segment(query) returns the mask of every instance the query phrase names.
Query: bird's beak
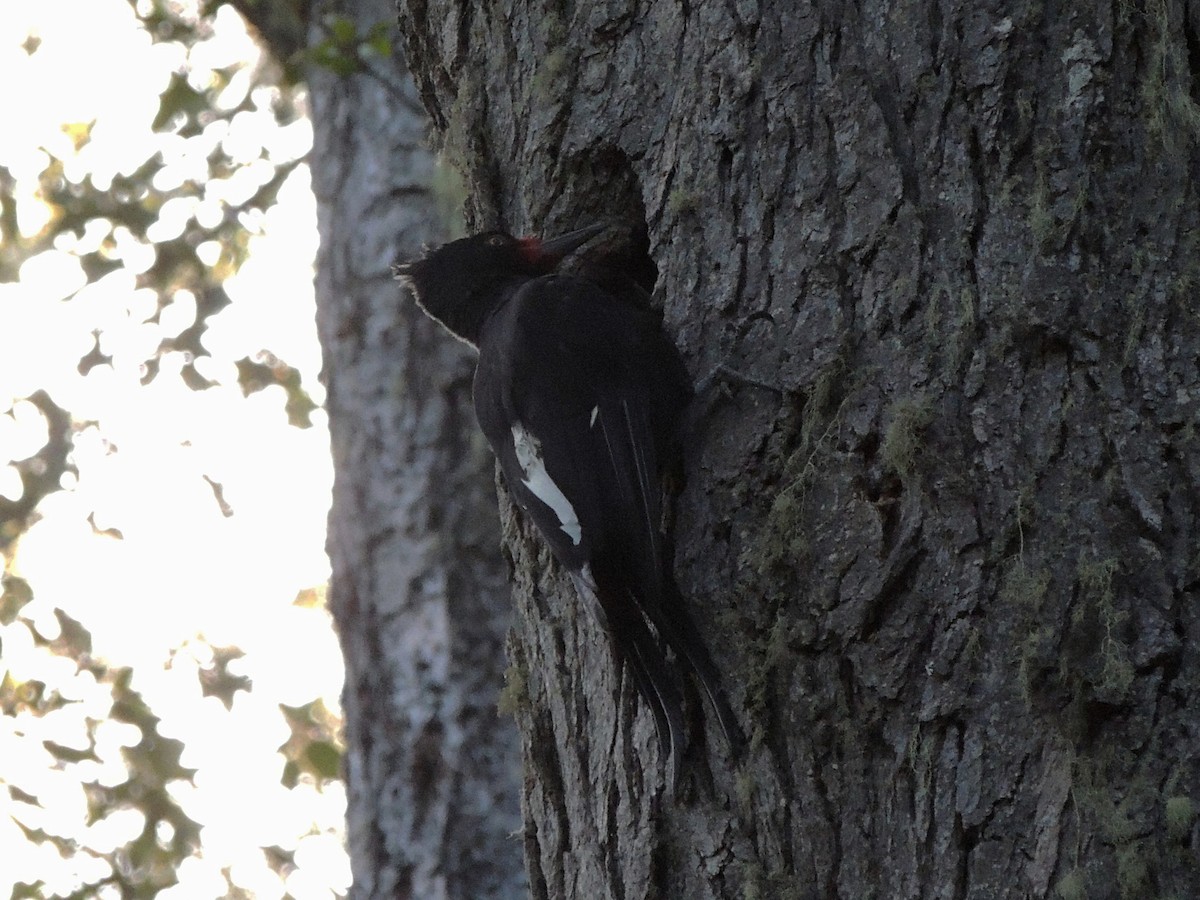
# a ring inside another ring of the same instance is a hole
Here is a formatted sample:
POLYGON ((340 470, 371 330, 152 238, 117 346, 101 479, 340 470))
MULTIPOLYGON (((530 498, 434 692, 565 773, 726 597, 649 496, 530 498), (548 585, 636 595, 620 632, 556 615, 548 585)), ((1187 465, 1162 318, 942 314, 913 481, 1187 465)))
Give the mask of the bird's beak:
POLYGON ((555 238, 541 242, 538 252, 540 257, 553 259, 557 261, 584 244, 593 237, 605 230, 607 226, 603 224, 595 224, 565 234, 555 238))
POLYGON ((392 276, 397 280, 405 278, 411 275, 411 263, 400 263, 392 266, 391 269, 392 276))

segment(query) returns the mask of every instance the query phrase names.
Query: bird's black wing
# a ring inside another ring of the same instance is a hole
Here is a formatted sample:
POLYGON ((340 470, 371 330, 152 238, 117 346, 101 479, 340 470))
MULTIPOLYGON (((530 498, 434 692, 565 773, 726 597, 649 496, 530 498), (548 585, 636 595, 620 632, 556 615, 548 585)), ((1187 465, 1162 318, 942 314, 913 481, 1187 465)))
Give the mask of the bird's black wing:
POLYGON ((661 741, 677 762, 683 746, 681 699, 662 650, 646 624, 661 620, 663 565, 660 527, 662 466, 689 395, 686 374, 653 313, 605 291, 588 279, 571 276, 548 276, 528 282, 501 309, 482 341, 475 385, 477 413, 516 500, 526 509, 605 627, 619 656, 629 662, 640 692, 654 711, 661 741))
POLYGON ((690 393, 686 375, 673 348, 662 335, 655 315, 603 290, 587 278, 550 276, 531 280, 502 308, 482 345, 476 380, 476 407, 482 425, 499 456, 510 482, 525 483, 542 503, 531 508, 533 516, 558 557, 571 569, 604 554, 619 554, 648 583, 660 572, 661 472, 690 393), (558 494, 529 468, 535 452, 558 494), (578 517, 578 537, 573 520, 564 522, 562 514, 578 517))

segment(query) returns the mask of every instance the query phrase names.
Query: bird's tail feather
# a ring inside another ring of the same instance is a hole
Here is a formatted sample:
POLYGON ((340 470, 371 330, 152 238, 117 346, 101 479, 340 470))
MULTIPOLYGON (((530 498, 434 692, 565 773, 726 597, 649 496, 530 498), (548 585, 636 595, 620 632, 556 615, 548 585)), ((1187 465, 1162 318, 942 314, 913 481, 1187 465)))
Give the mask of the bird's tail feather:
POLYGON ((669 760, 671 775, 669 781, 674 786, 678 781, 686 739, 686 734, 682 708, 682 697, 671 675, 667 661, 654 637, 642 621, 630 621, 626 626, 629 632, 625 656, 640 694, 654 715, 660 752, 664 761, 669 760))
POLYGON ((737 760, 744 752, 747 741, 722 688, 720 675, 687 609, 674 579, 668 575, 664 580, 666 609, 653 622, 663 638, 700 684, 716 717, 732 756, 737 760))
POLYGON ((585 566, 581 572, 571 574, 577 591, 595 615, 609 637, 615 663, 619 667, 627 663, 639 695, 654 717, 660 753, 663 760, 668 761, 672 772, 669 782, 674 785, 678 779, 686 739, 682 708, 682 697, 672 678, 665 655, 640 614, 625 615, 615 622, 607 610, 629 609, 629 604, 614 604, 611 597, 600 598, 600 589, 589 566, 585 566))

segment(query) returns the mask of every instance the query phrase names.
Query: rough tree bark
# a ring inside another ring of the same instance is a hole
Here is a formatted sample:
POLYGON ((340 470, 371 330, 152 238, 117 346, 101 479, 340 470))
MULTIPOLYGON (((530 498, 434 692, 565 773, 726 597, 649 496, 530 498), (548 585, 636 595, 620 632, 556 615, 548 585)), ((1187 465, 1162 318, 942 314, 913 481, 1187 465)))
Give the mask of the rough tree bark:
POLYGON ((710 727, 692 762, 699 776, 675 803, 666 802, 648 717, 616 689, 602 640, 530 530, 503 501, 504 538, 514 562, 518 616, 511 654, 524 695, 517 710, 527 774, 522 799, 532 895, 539 898, 1200 897, 1196 811, 1200 806, 1200 634, 1200 454, 1195 431, 1200 398, 1200 201, 1200 3, 1166 0, 1104 4, 615 0, 593 3, 401 0, 410 64, 446 151, 469 180, 471 225, 545 231, 616 217, 647 222, 666 324, 697 376, 721 362, 778 386, 780 394, 736 383, 701 415, 678 512, 676 569, 755 744, 743 769, 733 771, 710 727))
MULTIPOLYGON (((318 318, 336 473, 328 545, 333 567, 330 600, 348 666, 344 702, 347 746, 348 834, 357 898, 514 898, 526 895, 520 843, 510 836, 518 827, 519 763, 515 727, 496 711, 504 664, 503 643, 510 622, 509 590, 500 555, 490 457, 475 427, 469 401, 471 360, 401 297, 388 269, 397 258, 417 255, 422 242, 444 240, 430 186, 435 164, 428 148, 426 119, 400 58, 381 58, 342 38, 342 59, 309 67, 315 138, 312 169, 318 202, 321 245, 317 265, 318 318)), ((358 36, 395 19, 390 0, 314 3, 312 41, 318 45, 353 21, 358 36)))

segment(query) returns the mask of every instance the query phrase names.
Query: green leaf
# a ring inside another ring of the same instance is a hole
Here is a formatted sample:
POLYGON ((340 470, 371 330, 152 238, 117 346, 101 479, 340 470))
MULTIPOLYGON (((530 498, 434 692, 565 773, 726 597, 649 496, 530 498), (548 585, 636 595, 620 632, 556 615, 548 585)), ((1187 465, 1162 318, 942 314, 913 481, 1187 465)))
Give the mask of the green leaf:
POLYGON ((36 796, 26 792, 11 783, 8 787, 9 794, 16 801, 39 807, 42 805, 36 796))
POLYGON ((371 27, 363 44, 364 49, 368 49, 381 57, 386 58, 391 57, 393 44, 393 33, 392 22, 379 22, 371 27))
POLYGON ((163 131, 169 124, 181 120, 179 128, 171 130, 179 130, 184 123, 193 122, 201 113, 210 109, 212 105, 205 93, 197 90, 191 86, 185 74, 176 72, 171 75, 168 86, 161 95, 159 110, 151 127, 156 131, 163 131))
POLYGON ((356 56, 331 39, 321 42, 311 49, 311 57, 313 64, 326 69, 341 77, 347 77, 361 70, 361 63, 356 56))
POLYGON ((329 23, 329 29, 335 42, 345 47, 353 45, 356 41, 357 32, 356 23, 350 17, 335 17, 329 23))
POLYGON ((260 353, 261 362, 245 357, 235 363, 238 373, 238 382, 244 395, 248 396, 275 384, 284 388, 287 396, 285 408, 290 424, 300 428, 312 427, 311 413, 318 408, 302 385, 300 371, 270 353, 260 353))
POLYGON ((322 781, 339 778, 341 773, 342 750, 339 745, 339 722, 319 698, 303 706, 295 707, 279 704, 292 733, 288 741, 279 748, 287 760, 284 768, 283 783, 290 787, 294 786, 301 774, 306 773, 322 781))
POLYGON ((53 691, 48 691, 45 683, 35 679, 20 682, 13 678, 10 672, 6 672, 0 680, 0 711, 7 715, 12 715, 19 711, 29 710, 39 715, 61 708, 65 704, 60 695, 53 691))
POLYGON ((340 776, 341 768, 341 753, 332 743, 325 741, 317 741, 308 745, 305 751, 305 756, 313 773, 324 779, 335 779, 340 776))
POLYGON ((52 755, 63 762, 74 763, 86 760, 99 761, 92 745, 85 750, 80 750, 66 746, 50 740, 43 740, 43 745, 52 755))
POLYGON ((90 632, 79 622, 61 610, 56 608, 54 614, 60 624, 60 634, 54 641, 50 642, 50 647, 55 654, 79 661, 92 652, 92 641, 90 632))
POLYGON ((213 664, 199 669, 198 674, 203 696, 216 696, 227 709, 231 709, 234 695, 238 691, 251 691, 251 680, 246 676, 236 675, 228 671, 229 662, 244 656, 243 651, 235 647, 213 647, 213 664))
POLYGON ((278 383, 271 366, 251 360, 249 357, 245 357, 235 363, 238 376, 238 383, 242 390, 244 396, 249 396, 262 390, 269 386, 278 383))
POLYGON ((22 578, 5 573, 0 580, 3 592, 0 596, 0 624, 9 625, 13 623, 22 609, 33 599, 33 593, 27 582, 22 578))

